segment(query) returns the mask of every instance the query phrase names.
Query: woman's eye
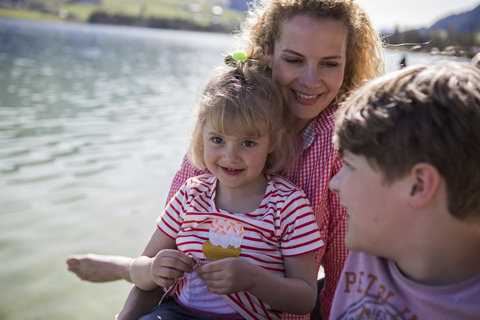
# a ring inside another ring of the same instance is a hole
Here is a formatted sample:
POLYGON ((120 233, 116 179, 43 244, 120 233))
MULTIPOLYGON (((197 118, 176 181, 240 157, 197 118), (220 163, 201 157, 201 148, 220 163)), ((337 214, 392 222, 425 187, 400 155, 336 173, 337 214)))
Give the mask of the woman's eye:
POLYGON ((243 144, 244 146, 248 147, 252 147, 256 144, 252 141, 244 141, 243 144))
POLYGON ((296 64, 301 63, 301 60, 296 58, 285 58, 285 61, 290 64, 296 64))
POLYGON ((339 64, 335 62, 325 62, 323 65, 328 68, 333 68, 338 67, 339 64))
POLYGON ((219 144, 223 142, 223 139, 222 139, 218 137, 213 137, 212 140, 215 144, 219 144))

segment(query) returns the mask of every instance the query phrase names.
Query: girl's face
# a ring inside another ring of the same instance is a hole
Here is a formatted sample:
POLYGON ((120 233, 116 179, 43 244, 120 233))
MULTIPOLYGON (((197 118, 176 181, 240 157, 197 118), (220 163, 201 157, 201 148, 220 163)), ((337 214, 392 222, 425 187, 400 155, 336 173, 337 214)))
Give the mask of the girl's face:
POLYGON ((233 135, 225 135, 220 133, 215 130, 208 120, 204 126, 203 133, 204 141, 204 155, 205 163, 209 171, 218 178, 220 187, 242 192, 254 189, 258 183, 264 183, 266 179, 263 173, 264 166, 268 155, 271 151, 270 140, 268 135, 257 138, 233 135))
POLYGON ((274 50, 270 58, 270 62, 273 78, 280 87, 285 101, 296 118, 297 129, 301 130, 307 126, 310 121, 327 108, 338 92, 343 82, 346 61, 347 39, 347 28, 342 22, 331 19, 321 20, 307 16, 300 15, 285 21, 282 28, 281 35, 274 45, 274 50))

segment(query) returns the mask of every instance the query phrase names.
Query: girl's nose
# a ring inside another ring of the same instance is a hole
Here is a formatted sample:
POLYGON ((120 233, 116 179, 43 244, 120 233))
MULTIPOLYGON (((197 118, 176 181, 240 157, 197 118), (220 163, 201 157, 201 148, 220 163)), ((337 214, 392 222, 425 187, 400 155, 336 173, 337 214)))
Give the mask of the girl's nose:
POLYGON ((239 155, 239 151, 237 147, 232 145, 228 145, 230 146, 226 146, 224 154, 224 158, 229 161, 233 161, 231 162, 238 160, 239 155))

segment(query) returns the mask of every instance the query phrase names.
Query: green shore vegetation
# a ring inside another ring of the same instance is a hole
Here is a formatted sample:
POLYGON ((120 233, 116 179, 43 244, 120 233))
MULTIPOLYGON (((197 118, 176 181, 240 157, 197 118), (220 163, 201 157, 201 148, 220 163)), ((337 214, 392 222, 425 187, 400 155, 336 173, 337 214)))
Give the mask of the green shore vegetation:
POLYGON ((87 22, 143 26, 149 26, 168 27, 181 29, 229 32, 238 27, 244 18, 244 13, 220 6, 214 2, 209 1, 173 0, 144 0, 140 1, 122 0, 6 0, 0 0, 0 17, 53 21, 87 22))
MULTIPOLYGON (((185 30, 191 30, 229 33, 238 28, 245 17, 243 12, 235 11, 224 5, 225 0, 142 0, 138 1, 126 0, 0 0, 0 17, 54 21, 65 21, 91 23, 97 23, 146 27, 185 30)), ((476 53, 480 51, 480 32, 474 31, 467 33, 457 32, 452 29, 426 33, 421 30, 412 30, 400 32, 396 30, 392 34, 384 35, 386 44, 390 44, 390 48, 397 50, 427 52, 435 54, 452 55, 470 58, 476 53)))

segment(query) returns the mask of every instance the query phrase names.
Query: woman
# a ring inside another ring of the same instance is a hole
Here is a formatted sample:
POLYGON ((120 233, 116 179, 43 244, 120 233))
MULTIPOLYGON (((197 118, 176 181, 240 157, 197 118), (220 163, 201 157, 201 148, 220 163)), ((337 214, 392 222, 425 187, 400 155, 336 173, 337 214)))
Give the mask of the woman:
MULTIPOLYGON (((255 50, 251 58, 265 61, 265 73, 270 74, 280 88, 284 98, 295 119, 297 133, 296 160, 284 176, 302 189, 310 200, 325 246, 315 254, 317 271, 322 263, 325 270, 325 286, 320 294, 322 318, 327 319, 336 286, 348 252, 344 245, 344 238, 346 230, 346 214, 339 201, 338 197, 329 190, 328 185, 331 178, 340 170, 342 163, 332 143, 335 110, 337 106, 351 90, 384 73, 383 52, 381 42, 364 10, 355 1, 343 0, 260 0, 252 4, 239 35, 239 42, 253 43, 255 50)), ((69 259, 70 269, 85 279, 93 281, 112 280, 119 277, 130 280, 129 270, 132 259, 117 257, 89 256, 85 257, 74 257, 69 259), (89 276, 87 269, 94 270, 89 276)), ((185 159, 172 184, 167 202, 188 178, 203 173, 185 159)), ((286 314, 284 319, 301 319, 305 317, 286 314)), ((133 295, 128 299, 137 300, 141 297, 133 295)), ((128 312, 124 309, 122 316, 128 312)))

